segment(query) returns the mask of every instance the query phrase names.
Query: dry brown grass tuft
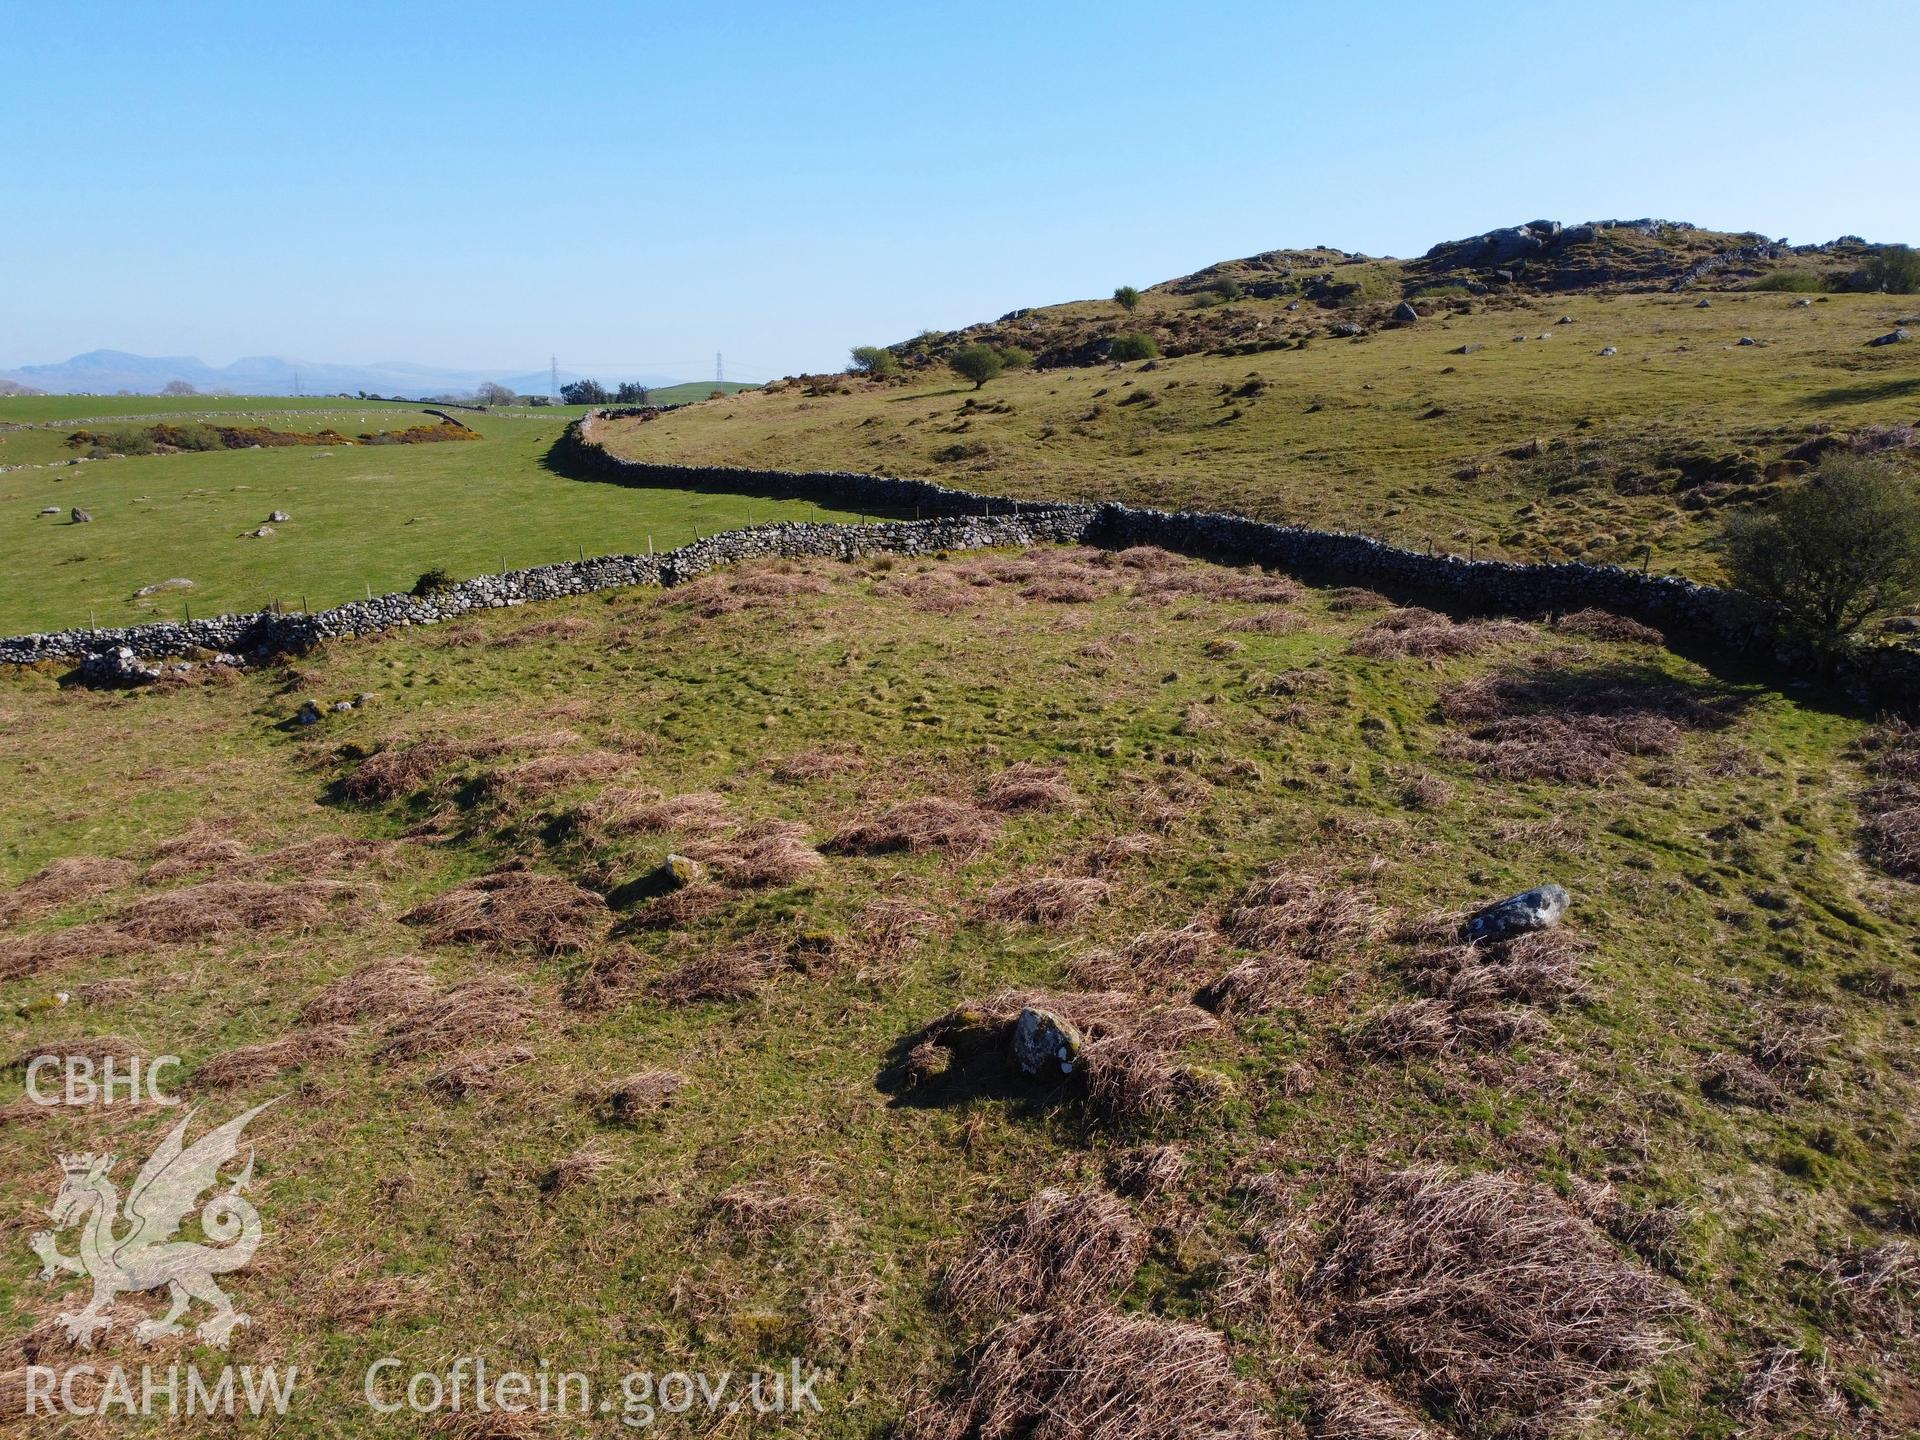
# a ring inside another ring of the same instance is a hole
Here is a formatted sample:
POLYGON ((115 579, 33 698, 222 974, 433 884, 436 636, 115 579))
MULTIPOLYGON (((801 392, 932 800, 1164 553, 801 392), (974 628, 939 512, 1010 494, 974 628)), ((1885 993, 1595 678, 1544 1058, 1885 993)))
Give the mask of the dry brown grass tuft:
POLYGON ((125 936, 152 943, 180 943, 247 934, 280 934, 357 921, 365 912, 365 895, 359 888, 336 881, 308 880, 277 883, 219 879, 155 895, 134 902, 117 913, 112 922, 125 936))
POLYGON ((1297 995, 1307 967, 1297 955, 1281 950, 1254 956, 1235 965, 1199 989, 1195 995, 1195 1003, 1221 1015, 1266 1013, 1278 1008, 1297 995))
POLYGON ((862 972, 886 973, 903 961, 908 954, 939 929, 939 922, 932 913, 908 901, 882 898, 868 902, 853 918, 850 925, 852 935, 859 948, 862 972))
POLYGON ((1223 919, 1222 930, 1235 942, 1249 949, 1264 950, 1288 947, 1309 960, 1335 959, 1370 940, 1378 913, 1371 900, 1355 889, 1337 886, 1326 876, 1276 865, 1244 889, 1223 919))
POLYGON ((651 990, 657 997, 671 1004, 749 1000, 789 966, 783 951, 758 942, 748 942, 701 954, 655 980, 651 990))
POLYGON ((687 847, 687 853, 712 869, 724 885, 732 888, 751 889, 792 884, 819 869, 825 860, 809 842, 807 827, 794 822, 767 819, 748 826, 725 840, 692 842, 687 847))
POLYGON ((549 1196, 564 1193, 592 1181, 617 1164, 616 1157, 607 1151, 594 1146, 587 1146, 570 1153, 540 1175, 536 1181, 537 1189, 549 1196))
POLYGON ((927 796, 894 805, 875 818, 845 827, 827 845, 829 852, 855 854, 937 851, 962 857, 977 854, 995 839, 1001 823, 998 817, 969 803, 938 796, 927 796))
POLYGON ((722 1235, 738 1243, 748 1244, 766 1242, 820 1211, 819 1202, 814 1196, 786 1191, 769 1181, 754 1181, 733 1186, 715 1197, 708 1210, 707 1227, 710 1234, 722 1235))
POLYGON ((580 752, 554 752, 542 754, 487 773, 483 782, 487 793, 496 800, 535 800, 571 786, 610 778, 627 769, 630 762, 626 756, 604 750, 589 750, 580 752))
POLYGON ((1666 645, 1666 637, 1660 630, 1627 617, 1597 608, 1589 608, 1564 614, 1554 621, 1554 628, 1559 631, 1597 640, 1662 646, 1666 645))
POLYGON ((1173 1145, 1142 1145, 1123 1151, 1108 1162, 1107 1173, 1110 1182, 1121 1194, 1137 1199, 1151 1199, 1174 1191, 1186 1178, 1192 1167, 1191 1160, 1185 1151, 1173 1145))
POLYGON ((622 924, 623 930, 681 930, 695 926, 726 907, 733 897, 726 889, 709 881, 699 881, 683 888, 650 899, 635 909, 622 924))
POLYGON ((784 756, 773 761, 770 768, 773 778, 786 784, 804 784, 865 768, 865 763, 860 757, 844 751, 828 749, 810 749, 784 756))
POLYGON ((1410 982, 1425 995, 1466 1005, 1519 1002, 1551 1008, 1564 1004, 1583 1003, 1591 997, 1583 974, 1587 946, 1560 930, 1531 933, 1495 944, 1461 944, 1451 934, 1444 943, 1419 950, 1406 964, 1410 982))
POLYGON ((1434 1440, 1438 1432, 1428 1428, 1376 1388, 1356 1379, 1343 1378, 1323 1380, 1312 1387, 1308 1401, 1308 1434, 1312 1440, 1434 1440))
POLYGON ((193 1078, 197 1083, 216 1088, 255 1084, 277 1077, 318 1059, 329 1058, 344 1053, 357 1033, 354 1027, 343 1023, 304 1027, 274 1040, 231 1050, 200 1065, 193 1078))
POLYGON ((1072 1190, 1050 1187, 1040 1191, 990 1230, 979 1247, 947 1268, 942 1284, 943 1298, 963 1318, 970 1321, 1110 1298, 1130 1281, 1146 1252, 1148 1235, 1124 1201, 1102 1189, 1072 1190))
POLYGON ((1561 783, 1596 783, 1621 773, 1630 757, 1673 755, 1687 731, 1723 727, 1730 719, 1728 707, 1704 702, 1669 681, 1619 678, 1604 672, 1562 674, 1511 672, 1469 681, 1442 694, 1436 708, 1447 723, 1466 728, 1465 736, 1450 736, 1440 747, 1443 754, 1475 763, 1489 777, 1512 780, 1550 779, 1561 783))
POLYGON ((1176 929, 1154 929, 1138 933, 1119 948, 1095 950, 1068 963, 1075 982, 1101 988, 1119 988, 1124 985, 1185 987, 1211 961, 1219 946, 1219 936, 1211 927, 1197 921, 1176 929))
POLYGON ((1920 1248, 1908 1240, 1896 1239, 1869 1246, 1851 1245, 1822 1263, 1821 1275, 1853 1327, 1867 1334, 1910 1341, 1920 1337, 1920 1248))
POLYGON ((1078 795, 1066 781, 1059 766, 1021 762, 1013 765, 988 780, 982 790, 982 803, 986 809, 1004 814, 1076 805, 1078 795))
POLYGON ((524 1029, 537 1015, 530 992, 525 984, 508 976, 480 976, 456 983, 401 1014, 389 1023, 376 1058, 389 1061, 402 1061, 451 1050, 471 1042, 503 1039, 524 1029))
POLYGON ((656 1069, 637 1072, 626 1077, 611 1088, 600 1101, 605 1117, 613 1124, 636 1125, 666 1109, 688 1082, 686 1077, 674 1071, 656 1069))
POLYGON ((341 785, 346 798, 360 804, 385 803, 419 790, 456 763, 469 758, 489 758, 504 751, 504 744, 436 739, 380 749, 360 763, 341 785))
POLYGON ((95 899, 132 882, 138 872, 136 865, 124 860, 87 856, 75 856, 54 860, 0 898, 0 924, 9 925, 41 918, 56 911, 95 899))
POLYGON ((1259 1440, 1269 1433, 1219 1333, 1197 1326, 1099 1308, 1069 1308, 1018 1317, 994 1331, 970 1360, 965 1378, 949 1393, 912 1411, 902 1428, 903 1440, 1167 1440, 1259 1440))
POLYGON ((431 945, 482 944, 501 949, 530 948, 549 954, 580 951, 606 933, 610 916, 603 898, 560 877, 528 871, 508 870, 476 878, 406 913, 402 921, 424 928, 424 942, 431 945))
POLYGON ((1083 920, 1109 896, 1112 887, 1106 882, 1092 877, 1038 876, 1022 880, 1009 880, 996 885, 983 900, 980 911, 985 917, 1002 922, 1056 928, 1083 920))
POLYGON ((498 636, 493 642, 496 646, 512 648, 547 640, 566 640, 577 639, 592 632, 595 628, 590 620, 576 616, 562 616, 536 622, 498 636))
POLYGON ((266 878, 276 874, 315 875, 373 870, 390 875, 404 849, 396 842, 336 834, 312 837, 220 867, 223 874, 246 878, 266 878))
POLYGON ((1360 633, 1348 647, 1353 654, 1374 658, 1442 658, 1479 654, 1503 642, 1531 636, 1532 628, 1522 623, 1502 620, 1457 622, 1436 612, 1416 606, 1393 610, 1360 633))
POLYGON ((1331 1241, 1303 1286, 1303 1297, 1332 1305, 1323 1328, 1330 1338, 1346 1338, 1407 1378, 1430 1403, 1491 1434, 1553 1434, 1589 1421, 1611 1390, 1671 1351, 1661 1323, 1686 1308, 1681 1296, 1652 1273, 1621 1258, 1592 1226, 1544 1186, 1495 1173, 1456 1178, 1428 1167, 1360 1182, 1335 1215, 1331 1241))
POLYGON ((1772 1113, 1782 1113, 1791 1107, 1791 1098, 1785 1088, 1747 1055, 1717 1053, 1708 1057, 1699 1068, 1699 1082, 1702 1093, 1710 1100, 1723 1105, 1744 1107, 1772 1113))
POLYGON ((1869 733, 1861 742, 1869 773, 1879 782, 1862 796, 1864 850, 1878 867, 1902 879, 1920 879, 1920 729, 1896 719, 1869 733))
POLYGON ((250 853, 245 845, 221 828, 213 825, 195 824, 181 834, 159 844, 154 851, 154 860, 142 878, 145 884, 162 884, 193 874, 211 871, 227 871, 247 859, 250 853))
POLYGON ((662 798, 655 792, 614 787, 607 790, 581 811, 596 827, 610 834, 657 834, 670 833, 703 835, 719 832, 732 824, 731 810, 725 797, 709 792, 695 792, 662 798))
POLYGON ((1325 602, 1327 609, 1335 613, 1344 613, 1386 609, 1392 604, 1386 597, 1364 587, 1338 587, 1327 592, 1325 602))
POLYGON ((498 1089, 505 1081, 510 1072, 532 1062, 535 1057, 531 1050, 517 1045, 497 1045, 461 1054, 445 1067, 428 1076, 423 1083, 428 1090, 449 1100, 459 1100, 498 1089))
POLYGON ((1461 1004, 1428 998, 1391 1006, 1368 1019, 1353 1036, 1350 1044, 1359 1053, 1387 1060, 1407 1060, 1465 1051, 1501 1049, 1540 1038, 1546 1032, 1543 1020, 1531 1010, 1476 1004, 1461 1004))
POLYGON ((88 963, 131 953, 141 948, 141 942, 109 923, 90 923, 55 931, 14 937, 0 937, 0 981, 8 981, 73 964, 88 963))
POLYGON ((301 1008, 300 1017, 304 1023, 314 1025, 392 1016, 415 1006, 431 993, 435 984, 423 963, 413 957, 375 962, 330 982, 301 1008))
MULTIPOLYGON (((1097 1040, 1084 1047, 1081 1057, 1087 1115, 1095 1122, 1120 1130, 1146 1130, 1180 1120, 1221 1101, 1230 1091, 1224 1076, 1197 1066, 1176 1062, 1167 1054, 1196 1032, 1156 1034, 1144 1024, 1141 1028, 1097 1040)), ((1203 1012, 1195 1012, 1212 1024, 1203 1012)))

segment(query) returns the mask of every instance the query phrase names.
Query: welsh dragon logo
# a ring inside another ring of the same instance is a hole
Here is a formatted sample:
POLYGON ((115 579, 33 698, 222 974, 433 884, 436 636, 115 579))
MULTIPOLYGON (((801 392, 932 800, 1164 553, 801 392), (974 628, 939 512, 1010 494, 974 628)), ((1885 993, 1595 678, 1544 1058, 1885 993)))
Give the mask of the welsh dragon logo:
POLYGON ((173 1239, 202 1194, 220 1183, 220 1170, 238 1155, 243 1130, 272 1100, 243 1113, 186 1147, 183 1139, 194 1112, 189 1112, 161 1143, 136 1176, 122 1206, 110 1175, 117 1157, 85 1153, 60 1156, 63 1184, 48 1212, 58 1231, 81 1225, 77 1254, 59 1252, 53 1230, 34 1233, 29 1243, 42 1262, 41 1278, 49 1279, 62 1271, 91 1278, 94 1290, 85 1309, 57 1317, 69 1339, 85 1350, 111 1322, 106 1312, 119 1294, 167 1288, 170 1304, 164 1316, 139 1323, 134 1335, 142 1345, 184 1332, 179 1319, 197 1298, 215 1310, 195 1328, 198 1339, 225 1348, 234 1328, 250 1321, 215 1283, 214 1276, 246 1267, 262 1240, 260 1215, 242 1193, 252 1178, 253 1156, 250 1144, 244 1169, 200 1209, 199 1225, 209 1244, 173 1239))

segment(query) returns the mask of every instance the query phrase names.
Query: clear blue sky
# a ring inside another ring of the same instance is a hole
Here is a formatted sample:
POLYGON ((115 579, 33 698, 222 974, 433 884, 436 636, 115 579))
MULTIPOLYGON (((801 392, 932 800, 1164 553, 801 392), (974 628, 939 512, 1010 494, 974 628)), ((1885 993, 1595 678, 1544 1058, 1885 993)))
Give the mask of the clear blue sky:
POLYGON ((57 359, 98 346, 224 362, 248 353, 534 370, 547 358, 611 379, 619 368, 706 372, 717 348, 742 378, 839 365, 847 348, 1184 273, 1217 259, 1314 242, 1388 255, 1524 219, 1655 215, 1809 241, 1847 233, 1919 241, 1920 4, 1914 0, 1712 3, 1231 3, 716 4, 105 4, 9 0, 0 19, 6 78, 0 89, 0 366, 57 359))

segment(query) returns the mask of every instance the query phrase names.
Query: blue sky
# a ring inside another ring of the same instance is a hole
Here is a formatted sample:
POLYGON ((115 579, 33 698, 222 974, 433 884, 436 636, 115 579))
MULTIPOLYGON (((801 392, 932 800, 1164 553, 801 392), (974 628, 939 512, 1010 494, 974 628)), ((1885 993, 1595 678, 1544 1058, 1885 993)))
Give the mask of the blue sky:
POLYGON ((1160 279, 1264 248, 1322 243, 1387 255, 1526 219, 1655 215, 1809 241, 1844 233, 1920 242, 1920 94, 1906 73, 1920 46, 1915 0, 1545 3, 1080 4, 491 4, 99 4, 9 0, 0 24, 8 78, 0 97, 0 368, 105 347, 225 362, 245 353, 535 370, 553 353, 576 370, 709 373, 716 349, 741 379, 839 365, 847 348, 1160 279))

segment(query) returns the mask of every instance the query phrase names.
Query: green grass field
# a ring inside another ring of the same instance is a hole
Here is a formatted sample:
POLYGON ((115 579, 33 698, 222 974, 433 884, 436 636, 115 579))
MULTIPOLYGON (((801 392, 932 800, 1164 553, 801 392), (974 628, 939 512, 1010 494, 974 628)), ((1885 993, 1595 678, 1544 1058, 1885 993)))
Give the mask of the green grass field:
MULTIPOLYGON (((64 463, 0 473, 0 565, 11 579, 0 599, 0 634, 250 610, 273 600, 316 608, 411 586, 422 572, 438 565, 457 577, 601 554, 671 548, 702 535, 756 521, 832 518, 840 514, 808 503, 759 500, 715 493, 628 489, 573 481, 544 469, 545 453, 576 406, 462 415, 484 441, 425 445, 252 450, 64 463), (137 600, 135 590, 171 578, 191 579, 194 587, 137 600), (265 539, 246 538, 277 508, 293 517, 265 539), (95 516, 91 524, 68 523, 76 505, 95 516)), ((261 399, 235 411, 242 423, 292 429, 401 429, 427 420, 417 409, 299 402, 282 411, 261 399)), ((0 400, 0 422, 53 409, 78 421, 100 414, 98 397, 0 400)), ((61 429, 0 432, 0 457, 8 442, 58 445, 68 431, 61 429)))
MULTIPOLYGON (((1046 553, 746 566, 671 592, 612 592, 324 649, 286 668, 123 695, 64 690, 46 673, 0 676, 0 937, 0 1026, 8 1052, 179 1054, 181 1089, 207 1125, 281 1095, 251 1129, 267 1244, 227 1286, 251 1317, 229 1358, 301 1367, 303 1390, 276 1435, 415 1435, 420 1421, 366 1411, 361 1377, 376 1356, 428 1370, 473 1353, 502 1368, 744 1370, 797 1355, 827 1371, 822 1415, 773 1429, 826 1437, 947 1436, 989 1383, 974 1346, 1020 1312, 1071 1301, 1051 1364, 1005 1349, 1028 1420, 1065 1374, 1126 1387, 1162 1373, 1097 1348, 1118 1309, 1198 1345, 1174 1435, 1243 1396, 1260 1425, 1220 1435, 1902 1435, 1916 1422, 1910 1276, 1896 1267, 1920 1177, 1915 890, 1861 859, 1862 722, 1704 671, 1653 646, 1568 628, 1465 625, 1159 554, 1046 553), (1404 1222, 1367 1176, 1419 1165, 1513 1177, 1532 1208, 1482 1218, 1496 1247, 1447 1262, 1475 1298, 1406 1319, 1326 1258, 1404 1222), (1575 896, 1561 940, 1528 955, 1457 951, 1425 921, 1551 878, 1575 896), (1025 1080, 1006 1059, 1007 990, 1108 1029, 1072 1081, 1025 1080), (1068 1191, 1066 1225, 982 1240, 1047 1186, 1068 1191), (647 878, 671 850, 706 867, 693 888, 649 901, 647 878), (285 723, 304 699, 375 698, 306 730, 285 723), (1645 1326, 1653 1340, 1622 1357, 1568 1340, 1645 1326), (1440 1355, 1493 1356, 1504 1400, 1440 1355), (493 896, 460 887, 514 865, 530 870, 493 896), (1331 1428, 1362 1401, 1398 1428, 1331 1428)), ((37 1281, 26 1241, 60 1182, 56 1153, 111 1147, 130 1176, 178 1112, 32 1107, 14 1063, 0 1141, 10 1263, 0 1266, 6 1395, 24 1363, 78 1364, 53 1317, 80 1304, 79 1281, 37 1281)), ((332 461, 291 455, 308 467, 218 503, 368 513, 332 461)), ((228 1359, 186 1336, 139 1348, 128 1331, 160 1301, 128 1296, 95 1364, 228 1359)), ((536 1433, 610 1434, 600 1416, 536 1433)), ((461 471, 411 478, 446 499, 461 471)))
MULTIPOLYGON (((1718 566, 1706 547, 1723 508, 1761 498, 1795 472, 1782 456, 1818 430, 1913 423, 1920 415, 1920 344, 1870 349, 1865 342, 1916 311, 1913 297, 1833 295, 1803 306, 1788 294, 1714 292, 1709 309, 1696 309, 1697 295, 1575 295, 1477 305, 1475 311, 1352 339, 1311 338, 1308 347, 1008 374, 975 391, 942 368, 895 387, 854 381, 849 395, 789 384, 608 431, 614 448, 636 458, 692 463, 869 470, 925 476, 994 493, 1232 509, 1263 519, 1354 529, 1406 544, 1538 560, 1578 557, 1636 563, 1712 578, 1718 566)), ((1334 317, 1273 301, 1236 301, 1228 324, 1249 345, 1323 326, 1334 317)), ((1085 302, 1036 312, 1035 325, 1113 317, 1116 307, 1085 302)), ((1185 301, 1157 292, 1145 298, 1135 324, 1182 314, 1185 301)), ((1209 326, 1223 324, 1219 307, 1201 313, 1209 326)))

